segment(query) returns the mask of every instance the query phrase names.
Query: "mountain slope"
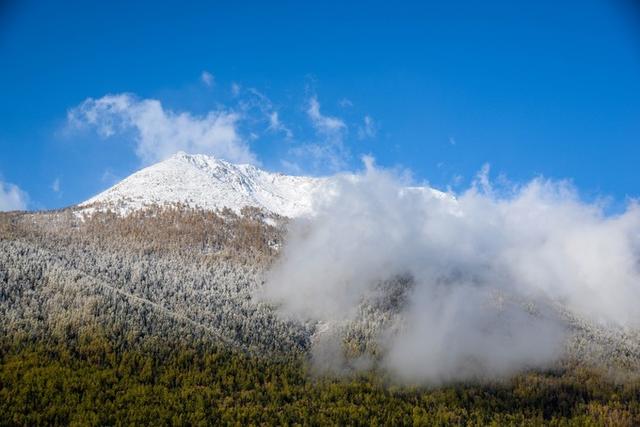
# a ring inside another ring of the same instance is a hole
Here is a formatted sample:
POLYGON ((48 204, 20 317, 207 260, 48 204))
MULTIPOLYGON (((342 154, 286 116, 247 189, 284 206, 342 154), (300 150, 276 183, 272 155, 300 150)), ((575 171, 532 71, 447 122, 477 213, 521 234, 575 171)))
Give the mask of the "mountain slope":
POLYGON ((309 213, 313 196, 327 181, 323 178, 299 177, 267 172, 250 165, 237 165, 205 155, 191 155, 180 152, 166 160, 136 172, 111 188, 80 204, 81 208, 95 205, 105 205, 125 213, 153 204, 159 205, 180 203, 209 210, 221 209, 226 207, 236 212, 247 206, 262 208, 268 212, 288 217, 295 217, 309 213))

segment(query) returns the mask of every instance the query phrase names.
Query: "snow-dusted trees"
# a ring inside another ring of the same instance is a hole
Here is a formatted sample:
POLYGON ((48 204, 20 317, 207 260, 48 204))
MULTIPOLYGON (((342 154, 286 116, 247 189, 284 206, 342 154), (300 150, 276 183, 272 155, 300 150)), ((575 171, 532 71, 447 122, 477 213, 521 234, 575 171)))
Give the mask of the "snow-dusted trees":
MULTIPOLYGON (((166 208, 152 206, 123 217, 108 211, 96 211, 90 216, 72 210, 38 213, 0 213, 0 340, 17 336, 31 338, 50 336, 68 340, 96 329, 106 331, 122 345, 158 339, 179 343, 207 340, 254 353, 305 351, 314 344, 328 342, 350 357, 382 354, 380 335, 391 334, 403 327, 402 308, 412 288, 412 277, 402 277, 380 284, 378 290, 362 301, 352 318, 340 323, 316 325, 280 316, 276 310, 255 298, 255 291, 262 285, 265 273, 276 257, 283 242, 284 220, 247 207, 239 216, 228 210, 219 213, 177 206, 166 208)), ((561 313, 572 333, 568 346, 570 354, 579 359, 607 365, 611 360, 626 367, 640 367, 640 340, 636 332, 608 330, 561 313)))
POLYGON ((30 214, 2 214, 0 218, 0 326, 5 337, 15 333, 42 334, 58 334, 62 338, 75 335, 78 331, 98 327, 108 330, 126 343, 154 336, 181 341, 204 338, 228 343, 245 350, 287 351, 305 349, 310 332, 304 325, 279 318, 270 307, 253 299, 253 292, 260 283, 262 273, 271 261, 282 231, 265 223, 259 212, 247 210, 240 216, 228 211, 217 213, 175 206, 171 208, 154 207, 123 217, 105 211, 81 218, 70 211, 30 214))

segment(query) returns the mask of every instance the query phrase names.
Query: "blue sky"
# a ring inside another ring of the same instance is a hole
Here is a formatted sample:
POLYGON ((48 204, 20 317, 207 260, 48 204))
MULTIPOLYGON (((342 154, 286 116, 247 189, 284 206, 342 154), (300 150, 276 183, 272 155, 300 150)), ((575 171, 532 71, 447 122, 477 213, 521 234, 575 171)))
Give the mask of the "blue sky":
POLYGON ((141 2, 3 2, 0 8, 0 207, 56 208, 82 201, 143 166, 166 156, 173 149, 200 151, 237 161, 249 160, 271 170, 318 175, 360 168, 360 155, 372 154, 381 166, 409 168, 417 181, 461 191, 486 162, 491 164, 492 176, 504 175, 514 182, 525 182, 539 175, 554 179, 570 179, 586 198, 613 197, 614 204, 639 195, 637 166, 640 159, 640 19, 631 2, 594 0, 560 2, 543 0, 526 4, 503 1, 485 2, 334 2, 243 3, 141 2))

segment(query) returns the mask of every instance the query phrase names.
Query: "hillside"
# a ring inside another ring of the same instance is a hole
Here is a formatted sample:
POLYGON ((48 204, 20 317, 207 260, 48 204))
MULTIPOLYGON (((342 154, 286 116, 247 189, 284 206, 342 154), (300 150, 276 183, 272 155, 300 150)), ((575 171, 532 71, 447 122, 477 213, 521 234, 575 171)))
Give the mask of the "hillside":
MULTIPOLYGON (((594 323, 552 301, 526 301, 501 292, 486 308, 500 314, 525 307, 527 315, 557 319, 568 332, 563 350, 552 365, 524 369, 507 378, 481 374, 484 367, 471 357, 467 361, 477 374, 464 382, 427 383, 400 381, 386 368, 384 356, 389 350, 382 339, 408 327, 404 308, 410 304, 414 284, 411 276, 395 276, 377 285, 346 321, 318 322, 283 315, 278 307, 260 298, 267 274, 283 253, 290 217, 313 213, 313 197, 331 189, 330 180, 270 174, 251 166, 230 164, 209 157, 180 154, 136 173, 110 189, 83 204, 56 212, 0 213, 0 363, 0 424, 58 424, 93 419, 89 424, 116 424, 123 420, 160 419, 173 424, 279 423, 282 408, 287 419, 305 423, 354 423, 357 419, 378 420, 381 424, 486 423, 555 423, 631 425, 640 421, 638 377, 640 370, 640 338, 636 331, 594 323), (187 394, 199 404, 181 406, 175 403, 187 394), (166 407, 186 415, 179 423, 166 407), (124 405, 138 398, 141 405, 124 405), (279 220, 265 222, 265 215, 279 220), (70 400, 56 400, 60 394, 70 400)), ((446 209, 455 208, 456 200, 425 186, 401 190, 445 200, 446 209)))
POLYGON ((459 423, 480 426, 491 422, 541 425, 562 422, 630 425, 640 420, 637 381, 627 373, 638 369, 637 339, 622 332, 606 331, 567 315, 567 324, 574 330, 566 358, 548 371, 525 373, 505 382, 488 378, 469 383, 428 388, 395 384, 382 365, 373 364, 363 373, 360 356, 385 351, 375 345, 377 336, 398 321, 398 307, 406 302, 407 279, 382 284, 380 296, 364 303, 353 324, 317 325, 280 317, 274 309, 254 298, 264 273, 278 254, 284 231, 262 221, 259 210, 243 209, 243 216, 227 211, 225 215, 181 206, 166 207, 150 206, 125 216, 99 211, 81 221, 70 209, 59 213, 0 214, 0 424, 64 424, 75 421, 94 425, 155 419, 170 424, 275 424, 296 419, 299 423, 352 423, 365 419, 387 424, 459 423), (345 357, 344 371, 325 371, 313 361, 331 347, 332 337, 337 337, 345 357))

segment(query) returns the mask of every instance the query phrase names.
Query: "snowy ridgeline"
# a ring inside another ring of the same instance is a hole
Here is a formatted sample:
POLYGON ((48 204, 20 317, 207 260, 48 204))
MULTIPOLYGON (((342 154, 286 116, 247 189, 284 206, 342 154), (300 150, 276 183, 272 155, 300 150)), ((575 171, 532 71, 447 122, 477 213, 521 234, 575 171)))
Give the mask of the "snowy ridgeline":
POLYGON ((161 205, 179 203, 192 207, 212 210, 228 208, 237 213, 244 207, 249 206, 261 208, 268 212, 287 217, 296 217, 310 212, 313 195, 322 188, 327 180, 322 178, 299 177, 267 172, 250 165, 237 165, 204 155, 191 155, 179 153, 166 160, 136 172, 113 187, 79 205, 87 208, 93 205, 110 207, 114 210, 125 214, 152 204, 161 205))
MULTIPOLYGON (((96 209, 103 210, 108 208, 123 215, 150 205, 170 205, 178 203, 188 206, 211 210, 228 208, 237 213, 244 207, 256 207, 262 209, 267 213, 292 218, 312 214, 315 201, 330 194, 334 190, 335 178, 320 178, 301 176, 291 176, 278 173, 271 173, 247 164, 237 165, 205 155, 191 155, 181 152, 168 159, 136 172, 111 188, 80 204, 81 211, 90 212, 96 209)), ((444 193, 427 187, 411 187, 406 191, 419 191, 438 198, 451 197, 444 193)))

